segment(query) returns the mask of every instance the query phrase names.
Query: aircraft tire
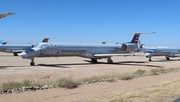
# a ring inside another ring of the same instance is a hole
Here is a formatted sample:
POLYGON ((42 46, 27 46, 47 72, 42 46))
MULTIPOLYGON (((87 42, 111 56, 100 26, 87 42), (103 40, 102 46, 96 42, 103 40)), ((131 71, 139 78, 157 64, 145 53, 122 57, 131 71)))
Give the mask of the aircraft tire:
POLYGON ((108 60, 108 64, 112 64, 113 62, 113 60, 108 60))
POLYGON ((91 58, 91 63, 97 63, 97 59, 91 58))
POLYGON ((30 65, 33 66, 35 65, 35 62, 31 62, 30 65))
POLYGON ((166 57, 166 60, 170 60, 170 58, 168 57, 166 57))
POLYGON ((18 54, 16 53, 12 53, 15 55, 13 56, 18 56, 18 54))

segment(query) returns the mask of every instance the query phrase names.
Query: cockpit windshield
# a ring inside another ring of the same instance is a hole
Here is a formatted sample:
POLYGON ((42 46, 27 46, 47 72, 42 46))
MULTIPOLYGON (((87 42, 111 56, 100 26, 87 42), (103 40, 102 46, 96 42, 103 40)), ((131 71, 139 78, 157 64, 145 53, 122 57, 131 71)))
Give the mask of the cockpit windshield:
POLYGON ((41 48, 41 44, 37 44, 33 47, 37 48, 41 48))
POLYGON ((40 44, 36 44, 34 47, 34 48, 38 48, 45 49, 46 48, 46 44, 38 43, 40 44))

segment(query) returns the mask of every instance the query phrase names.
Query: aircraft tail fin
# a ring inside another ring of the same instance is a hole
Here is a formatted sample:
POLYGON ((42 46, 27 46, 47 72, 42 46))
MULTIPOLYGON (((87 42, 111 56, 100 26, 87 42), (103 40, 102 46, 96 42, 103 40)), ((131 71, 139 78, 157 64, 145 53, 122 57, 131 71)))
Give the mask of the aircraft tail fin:
POLYGON ((6 45, 7 43, 8 42, 3 42, 2 45, 6 45))
POLYGON ((42 42, 48 42, 49 40, 49 38, 44 38, 42 42))
POLYGON ((137 34, 135 33, 131 41, 131 43, 135 43, 137 45, 139 41, 140 34, 137 34))
POLYGON ((154 34, 156 32, 136 32, 133 37, 130 43, 135 43, 137 45, 139 41, 140 34, 154 34))

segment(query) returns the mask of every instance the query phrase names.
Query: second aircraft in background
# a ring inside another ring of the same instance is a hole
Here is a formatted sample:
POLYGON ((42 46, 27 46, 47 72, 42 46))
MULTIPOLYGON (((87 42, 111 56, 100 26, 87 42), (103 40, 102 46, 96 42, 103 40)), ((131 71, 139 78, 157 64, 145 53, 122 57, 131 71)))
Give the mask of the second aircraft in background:
POLYGON ((165 48, 161 47, 158 47, 154 48, 143 48, 144 52, 145 52, 145 56, 150 59, 148 60, 151 61, 153 60, 151 58, 154 56, 166 56, 164 57, 168 60, 170 60, 170 57, 174 58, 175 57, 180 57, 180 47, 179 49, 177 48, 171 48, 163 47, 165 48))

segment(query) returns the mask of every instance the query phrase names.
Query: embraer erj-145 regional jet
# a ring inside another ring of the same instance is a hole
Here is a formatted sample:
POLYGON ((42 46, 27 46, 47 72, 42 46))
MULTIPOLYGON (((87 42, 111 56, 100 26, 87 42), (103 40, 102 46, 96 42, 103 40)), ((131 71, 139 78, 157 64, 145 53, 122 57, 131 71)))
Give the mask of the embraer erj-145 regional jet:
POLYGON ((7 16, 14 15, 16 13, 11 12, 7 12, 9 13, 0 14, 0 19, 3 18, 7 16))
POLYGON ((151 59, 152 56, 166 56, 164 57, 168 60, 170 60, 170 57, 174 58, 175 57, 180 57, 180 49, 177 49, 173 48, 175 49, 171 48, 144 48, 145 52, 146 52, 145 55, 148 59, 149 57, 149 61, 153 61, 151 59))
POLYGON ((51 57, 68 56, 78 56, 88 58, 90 58, 92 63, 96 63, 97 61, 97 59, 107 58, 107 63, 113 63, 113 60, 110 58, 113 56, 125 56, 134 55, 130 52, 136 51, 138 47, 137 44, 141 33, 135 33, 133 39, 129 42, 128 42, 121 44, 94 44, 72 43, 40 43, 38 44, 34 47, 19 54, 18 55, 25 59, 31 59, 31 61, 30 65, 33 66, 35 65, 34 58, 35 57, 51 57))
MULTIPOLYGON (((4 43, 5 44, 0 45, 0 51, 3 52, 7 52, 15 54, 13 55, 15 56, 19 56, 17 54, 22 52, 35 46, 31 45, 8 45, 4 43)), ((42 42, 48 42, 49 38, 44 38, 42 42)))

